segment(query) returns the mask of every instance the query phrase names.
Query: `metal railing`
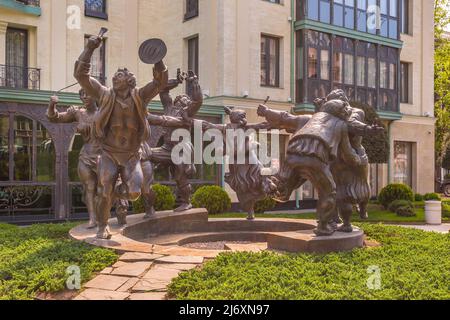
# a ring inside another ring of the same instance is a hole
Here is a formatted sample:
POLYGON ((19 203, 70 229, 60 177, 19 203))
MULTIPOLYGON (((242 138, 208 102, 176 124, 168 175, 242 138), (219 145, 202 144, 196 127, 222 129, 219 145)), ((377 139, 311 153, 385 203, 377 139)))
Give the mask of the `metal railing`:
POLYGON ((14 66, 4 65, 0 65, 0 87, 12 88, 19 89, 23 89, 40 90, 40 69, 34 68, 29 68, 14 66))
POLYGON ((16 0, 16 1, 24 4, 27 5, 38 7, 40 7, 40 0, 16 0))

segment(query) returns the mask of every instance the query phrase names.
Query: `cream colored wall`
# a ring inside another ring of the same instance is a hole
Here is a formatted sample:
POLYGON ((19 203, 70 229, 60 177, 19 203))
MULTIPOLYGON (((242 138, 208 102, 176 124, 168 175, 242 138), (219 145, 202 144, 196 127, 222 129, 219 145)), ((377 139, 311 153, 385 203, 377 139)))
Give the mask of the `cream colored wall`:
POLYGON ((413 187, 415 191, 422 194, 430 192, 434 192, 435 181, 434 177, 435 171, 435 155, 434 150, 435 132, 434 119, 430 118, 417 117, 413 116, 404 116, 403 121, 395 122, 391 125, 391 139, 390 143, 391 147, 391 156, 392 160, 390 164, 391 168, 391 175, 393 175, 394 165, 393 159, 394 151, 394 143, 395 141, 416 143, 413 152, 413 187))
POLYGON ((412 6, 412 20, 410 24, 410 31, 411 35, 402 34, 401 38, 404 43, 404 47, 401 53, 401 61, 405 62, 412 63, 412 84, 410 90, 412 104, 401 104, 401 113, 410 115, 421 116, 427 114, 434 115, 434 20, 434 1, 410 0, 412 6))

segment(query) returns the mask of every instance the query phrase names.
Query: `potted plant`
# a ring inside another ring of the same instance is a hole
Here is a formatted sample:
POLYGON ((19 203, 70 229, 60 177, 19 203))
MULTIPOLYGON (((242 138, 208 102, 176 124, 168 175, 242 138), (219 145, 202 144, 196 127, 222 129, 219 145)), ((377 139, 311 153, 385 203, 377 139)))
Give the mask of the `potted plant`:
POLYGON ((434 225, 438 225, 442 224, 442 203, 441 198, 438 194, 434 193, 429 193, 424 196, 425 204, 425 215, 426 223, 429 224, 434 225))

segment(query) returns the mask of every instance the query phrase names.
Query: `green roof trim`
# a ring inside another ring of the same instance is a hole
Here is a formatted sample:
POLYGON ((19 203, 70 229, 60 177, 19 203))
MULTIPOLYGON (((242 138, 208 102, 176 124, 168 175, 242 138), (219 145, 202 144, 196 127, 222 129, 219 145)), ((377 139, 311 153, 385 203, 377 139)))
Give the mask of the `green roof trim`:
MULTIPOLYGON (((51 96, 56 93, 52 91, 36 90, 26 90, 18 89, 0 88, 0 102, 9 102, 44 105, 48 104, 51 96)), ((79 97, 78 93, 66 93, 59 93, 58 96, 60 100, 59 105, 81 105, 82 103, 79 97)), ((198 114, 207 115, 219 116, 224 115, 224 110, 223 106, 204 104, 198 114)), ((149 104, 150 110, 159 111, 163 111, 163 105, 158 101, 154 101, 149 104)))
POLYGON ((312 20, 306 19, 305 20, 295 21, 295 30, 308 29, 336 35, 369 42, 397 48, 401 49, 403 46, 403 41, 388 38, 359 31, 337 26, 332 25, 312 20))
POLYGON ((37 6, 27 5, 23 3, 13 0, 0 0, 0 7, 6 7, 6 8, 14 10, 23 12, 23 13, 37 16, 41 16, 41 8, 37 6))
MULTIPOLYGON (((381 111, 377 111, 377 113, 380 117, 383 120, 394 121, 401 120, 403 119, 403 115, 401 113, 397 112, 381 111)), ((304 103, 306 104, 297 104, 294 108, 293 110, 295 114, 314 113, 315 111, 315 106, 312 104, 304 103)))

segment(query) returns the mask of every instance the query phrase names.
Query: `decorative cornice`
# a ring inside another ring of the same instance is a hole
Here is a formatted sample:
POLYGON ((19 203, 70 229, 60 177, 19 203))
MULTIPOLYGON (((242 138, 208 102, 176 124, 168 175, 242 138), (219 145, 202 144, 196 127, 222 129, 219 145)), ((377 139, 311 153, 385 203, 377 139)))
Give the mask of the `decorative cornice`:
MULTIPOLYGON (((50 103, 49 102, 50 97, 56 93, 52 91, 36 90, 24 90, 18 89, 0 88, 0 102, 10 102, 43 105, 50 103)), ((79 98, 78 93, 68 93, 66 92, 58 94, 60 105, 81 105, 82 103, 79 98)), ((204 104, 199 111, 199 115, 220 116, 224 114, 223 106, 208 104, 204 104)), ((150 110, 159 111, 163 111, 162 104, 158 101, 154 101, 148 105, 150 110)))
POLYGON ((0 34, 6 34, 8 23, 3 21, 0 21, 0 34))
POLYGON ((0 7, 4 7, 10 9, 23 12, 23 13, 32 15, 37 16, 41 16, 41 8, 37 6, 26 5, 26 4, 13 0, 0 0, 0 7))
POLYGON ((401 49, 403 46, 403 41, 399 40, 396 40, 376 35, 346 28, 323 23, 314 20, 304 19, 306 20, 295 21, 295 30, 308 29, 350 38, 383 45, 397 48, 401 49))

